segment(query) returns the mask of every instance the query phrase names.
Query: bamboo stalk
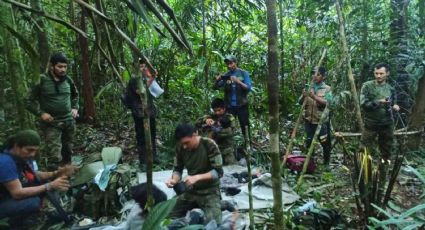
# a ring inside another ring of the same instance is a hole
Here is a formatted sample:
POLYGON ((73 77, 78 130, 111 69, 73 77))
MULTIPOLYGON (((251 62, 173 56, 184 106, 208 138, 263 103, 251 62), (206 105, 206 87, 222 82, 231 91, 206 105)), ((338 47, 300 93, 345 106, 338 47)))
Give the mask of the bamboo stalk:
POLYGON ((252 188, 251 159, 251 146, 250 141, 248 138, 248 131, 249 131, 247 126, 244 127, 245 131, 244 133, 246 156, 247 165, 248 177, 248 188, 249 208, 249 214, 250 226, 250 230, 255 229, 254 219, 253 204, 252 188))
MULTIPOLYGON (((352 184, 354 195, 354 197, 357 209, 357 213, 359 217, 362 217, 363 215, 363 210, 360 203, 359 190, 356 186, 356 182, 355 177, 356 179, 355 172, 353 174, 353 170, 349 169, 350 176, 352 184)), ((345 145, 346 142, 344 138, 342 137, 339 142, 341 145, 343 150, 344 156, 344 158, 349 156, 350 155, 345 145)), ((352 160, 353 164, 356 164, 356 160, 354 159, 357 159, 356 154, 353 154, 352 160)))
MULTIPOLYGON (((301 107, 300 112, 298 116, 297 120, 293 129, 291 135, 286 152, 281 165, 283 168, 286 164, 286 162, 288 157, 292 151, 293 146, 296 135, 297 129, 298 129, 301 122, 306 104, 306 98, 304 98, 303 103, 301 107)), ((317 67, 320 67, 326 55, 327 49, 325 48, 322 53, 321 57, 317 65, 317 67)), ((310 91, 313 84, 313 80, 311 80, 308 91, 310 91)), ((315 70, 316 72, 317 75, 318 68, 315 70)))
MULTIPOLYGON (((420 134, 424 131, 420 130, 412 131, 406 131, 398 130, 394 132, 395 137, 396 136, 411 135, 415 135, 420 134)), ((363 134, 359 133, 343 132, 335 132, 335 135, 333 135, 337 138, 344 137, 359 137, 363 134)))
POLYGON ((406 153, 405 148, 407 140, 406 137, 408 136, 404 134, 402 143, 399 147, 399 150, 395 160, 393 168, 387 189, 384 196, 383 203, 382 201, 383 206, 386 206, 389 200, 395 183, 399 172, 401 168, 406 153))
POLYGON ((310 145, 308 153, 306 158, 304 162, 303 169, 297 182, 296 188, 299 189, 303 181, 304 174, 306 173, 309 162, 314 151, 315 146, 317 143, 317 138, 319 134, 323 123, 328 117, 329 111, 328 106, 326 106, 322 114, 314 134, 311 145, 310 145))
POLYGON ((345 31, 344 21, 340 5, 339 0, 335 0, 335 4, 339 20, 340 32, 341 40, 345 57, 346 59, 348 71, 348 77, 350 84, 352 96, 353 99, 356 112, 357 121, 361 131, 365 130, 364 129, 364 126, 361 114, 359 99, 356 87, 351 65, 351 58, 349 52, 345 31))

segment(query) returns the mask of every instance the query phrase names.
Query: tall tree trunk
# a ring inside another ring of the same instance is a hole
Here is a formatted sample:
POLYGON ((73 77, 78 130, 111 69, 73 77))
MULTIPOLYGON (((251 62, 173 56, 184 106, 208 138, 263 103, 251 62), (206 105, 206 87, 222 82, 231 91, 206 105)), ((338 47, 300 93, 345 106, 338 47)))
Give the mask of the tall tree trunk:
MULTIPOLYGON (((391 0, 392 19, 390 26, 390 52, 392 59, 392 63, 394 66, 392 69, 392 75, 395 76, 396 82, 396 89, 398 101, 400 108, 399 114, 408 114, 412 106, 411 97, 409 93, 409 89, 410 81, 409 76, 405 69, 408 63, 407 52, 407 8, 410 1, 402 0, 391 0)), ((406 124, 405 120, 405 116, 402 116, 403 124, 406 124)))
MULTIPOLYGON (((409 129, 420 130, 424 128, 425 106, 425 73, 419 81, 418 86, 415 98, 415 103, 412 109, 412 113, 409 119, 408 127, 409 129)), ((419 1, 418 5, 420 20, 419 24, 420 26, 420 37, 425 40, 425 1, 419 1)), ((408 148, 413 149, 417 149, 420 144, 422 139, 420 135, 416 135, 409 138, 408 143, 408 148)), ((425 55, 424 58, 425 60, 425 55)))
MULTIPOLYGON (((91 122, 95 118, 95 114, 96 114, 93 94, 93 90, 89 66, 89 52, 88 39, 78 34, 78 40, 80 48, 81 54, 80 62, 81 66, 83 83, 83 87, 84 109, 84 120, 91 122)), ((81 7, 80 29, 85 32, 87 31, 86 20, 87 11, 85 7, 81 7)))
MULTIPOLYGON (((47 36, 47 32, 45 27, 43 18, 35 14, 33 14, 33 18, 34 18, 37 24, 37 26, 35 26, 36 30, 37 40, 37 45, 39 56, 39 64, 40 72, 45 72, 47 68, 50 53, 49 49, 49 45, 47 36)), ((40 0, 31 0, 31 7, 37 10, 42 11, 42 6, 41 8, 40 0)))
POLYGON ((204 60, 205 58, 205 63, 203 71, 204 75, 205 87, 207 89, 209 88, 208 81, 208 74, 209 70, 208 59, 206 35, 206 25, 205 6, 206 2, 205 0, 201 0, 202 8, 202 49, 202 53, 204 60))
POLYGON ((279 149, 279 78, 278 80, 279 72, 279 52, 278 43, 276 10, 277 4, 275 0, 266 0, 267 14, 268 47, 268 57, 267 61, 268 65, 268 82, 267 80, 268 90, 269 116, 270 144, 270 148, 272 165, 272 181, 274 202, 273 209, 274 213, 275 229, 283 229, 284 226, 282 204, 282 184, 279 149))
POLYGON ((361 85, 368 77, 370 65, 369 64, 369 58, 368 51, 369 47, 368 40, 368 25, 369 19, 368 21, 369 5, 369 1, 367 0, 362 0, 363 22, 362 21, 361 36, 361 47, 362 67, 359 81, 357 83, 357 88, 359 89, 361 85))
MULTIPOLYGON (((29 128, 28 115, 25 106, 24 100, 27 93, 26 81, 25 81, 23 68, 20 57, 20 49, 18 45, 18 41, 13 37, 9 33, 4 27, 0 27, 1 33, 0 33, 4 40, 8 42, 8 44, 4 46, 7 65, 7 73, 10 78, 11 87, 13 91, 16 111, 17 120, 21 128, 29 128)), ((0 5, 0 17, 3 17, 1 21, 7 22, 7 24, 14 28, 15 24, 13 11, 11 7, 2 2, 0 5)))
POLYGON ((342 46, 348 70, 348 76, 351 88, 351 92, 356 112, 356 117, 358 124, 359 128, 363 131, 364 127, 363 120, 362 121, 360 106, 359 99, 354 78, 351 65, 351 59, 349 51, 346 37, 345 32, 344 21, 339 0, 336 0, 335 3, 338 16, 339 20, 340 33, 342 46))
MULTIPOLYGON (((281 83, 280 83, 283 90, 282 93, 282 102, 283 104, 287 104, 285 86, 284 88, 285 83, 284 76, 283 78, 284 70, 284 38, 283 29, 284 3, 286 1, 278 1, 279 7, 279 22, 280 48, 280 69, 281 79, 281 83)), ((288 111, 285 106, 281 112, 281 116, 284 117, 287 115, 288 111)))

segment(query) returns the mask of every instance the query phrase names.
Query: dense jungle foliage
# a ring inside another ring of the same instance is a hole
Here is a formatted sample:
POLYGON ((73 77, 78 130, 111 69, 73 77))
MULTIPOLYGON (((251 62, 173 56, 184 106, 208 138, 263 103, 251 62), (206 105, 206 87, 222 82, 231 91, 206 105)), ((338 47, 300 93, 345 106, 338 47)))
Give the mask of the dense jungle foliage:
MULTIPOLYGON (((25 103, 30 88, 47 68, 49 56, 54 51, 63 51, 70 60, 68 75, 75 81, 80 94, 80 107, 74 153, 84 157, 99 154, 104 146, 117 146, 123 148, 123 160, 130 162, 137 158, 132 116, 119 99, 126 84, 135 71, 138 58, 147 58, 158 73, 157 81, 166 92, 155 101, 159 114, 157 121, 159 150, 162 163, 154 166, 154 170, 171 169, 174 150, 174 130, 179 121, 194 121, 210 111, 211 99, 223 94, 211 88, 216 76, 227 71, 223 61, 225 54, 235 54, 238 59, 238 66, 250 73, 253 87, 248 97, 251 125, 253 165, 265 171, 271 171, 268 86, 268 22, 266 1, 250 0, 229 1, 225 0, 127 0, 123 1, 81 0, 60 1, 42 0, 1 0, 0 8, 0 143, 21 128, 37 128, 37 119, 26 111, 25 103)), ((423 131, 425 107, 425 1, 421 0, 334 0, 279 0, 267 2, 275 4, 278 33, 279 94, 279 154, 284 154, 301 108, 298 99, 304 87, 311 82, 311 71, 326 50, 322 65, 328 70, 326 81, 332 88, 334 99, 330 109, 332 127, 335 132, 359 133, 360 129, 357 117, 354 97, 358 97, 350 86, 349 76, 353 76, 357 93, 365 81, 373 79, 373 68, 375 63, 386 62, 391 66, 390 82, 396 88, 402 110, 396 116, 396 129, 423 131), (338 16, 336 5, 340 5, 343 19, 338 16)), ((389 227, 423 226, 425 222, 423 202, 425 167, 423 146, 411 136, 399 135, 397 149, 405 155, 402 169, 388 206, 375 209, 385 213, 370 221, 359 212, 351 186, 350 161, 346 159, 347 154, 357 152, 359 137, 347 137, 344 144, 335 139, 332 154, 332 171, 320 170, 313 175, 307 175, 305 181, 297 190, 303 199, 313 198, 324 207, 336 209, 343 216, 345 228, 357 228, 368 225, 372 228, 389 227), (382 224, 377 219, 394 221, 382 224), (417 208, 409 213, 405 211, 411 208, 417 208)), ((284 226, 276 226, 271 210, 257 212, 256 226, 260 228, 279 229, 284 226)), ((304 137, 301 129, 293 145, 307 154, 303 147, 304 137)), ((284 212, 285 228, 295 228, 290 212, 284 212)), ((298 175, 289 175, 284 169, 285 181, 294 186, 298 175)), ((243 138, 240 134, 237 139, 239 145, 243 145, 243 138)), ((420 133, 415 139, 423 139, 420 133)))

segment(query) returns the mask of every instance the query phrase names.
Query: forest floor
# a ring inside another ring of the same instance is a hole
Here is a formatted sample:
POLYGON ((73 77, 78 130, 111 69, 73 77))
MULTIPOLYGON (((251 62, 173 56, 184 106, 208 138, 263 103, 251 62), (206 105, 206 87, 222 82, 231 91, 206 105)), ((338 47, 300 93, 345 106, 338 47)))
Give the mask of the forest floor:
MULTIPOLYGON (((358 229, 362 228, 362 222, 360 221, 354 197, 351 180, 348 167, 343 165, 344 157, 340 147, 336 146, 333 150, 330 168, 322 167, 320 163, 321 154, 317 155, 318 169, 312 174, 307 174, 303 184, 298 192, 301 198, 290 210, 294 210, 308 201, 312 199, 316 201, 319 207, 329 208, 337 211, 342 217, 342 224, 340 229, 358 229)), ((99 157, 101 148, 115 146, 120 147, 123 151, 123 162, 132 162, 138 159, 136 147, 134 130, 132 125, 126 126, 111 126, 93 127, 86 125, 79 125, 75 145, 75 153, 87 158, 95 158, 99 157)), ((406 170, 403 165, 392 193, 390 204, 393 213, 402 212, 423 202, 420 197, 423 193, 424 185, 411 173, 406 170)), ((159 135, 158 146, 159 154, 162 164, 154 167, 154 171, 168 169, 172 168, 173 151, 174 147, 165 145, 165 141, 161 139, 161 135, 159 135)), ((253 164, 257 167, 262 167, 265 171, 269 170, 270 164, 269 157, 263 153, 260 149, 266 149, 268 143, 262 139, 266 137, 257 136, 254 140, 256 148, 253 155, 256 160, 253 164)), ((273 220, 270 209, 256 213, 256 223, 258 227, 272 226, 273 220)), ((405 162, 414 167, 424 174, 425 167, 422 153, 410 155, 405 162)), ((286 182, 291 186, 295 185, 297 177, 295 174, 289 173, 286 178, 286 182)), ((293 215, 288 211, 284 216, 289 227, 292 221, 293 215)))

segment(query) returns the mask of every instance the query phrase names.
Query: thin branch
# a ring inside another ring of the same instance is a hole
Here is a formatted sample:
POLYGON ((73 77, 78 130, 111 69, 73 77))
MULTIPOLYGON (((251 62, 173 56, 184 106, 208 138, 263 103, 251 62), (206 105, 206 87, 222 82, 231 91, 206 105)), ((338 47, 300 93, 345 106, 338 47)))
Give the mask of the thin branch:
POLYGON ((22 47, 28 54, 32 59, 35 58, 39 58, 39 54, 38 53, 32 46, 22 35, 9 25, 3 21, 0 20, 0 25, 1 25, 8 30, 11 35, 15 37, 19 40, 19 43, 22 47))
POLYGON ((54 16, 48 15, 43 11, 36 10, 29 6, 12 0, 1 0, 3 1, 19 8, 22 9, 38 14, 51 20, 61 24, 72 30, 73 30, 86 38, 88 37, 86 33, 82 31, 77 27, 68 22, 54 16))
POLYGON ((156 1, 165 11, 172 19, 177 27, 183 42, 184 42, 189 49, 189 52, 192 53, 192 50, 190 45, 180 24, 177 19, 172 8, 169 6, 165 0, 156 0, 156 1))
POLYGON ((161 22, 170 33, 176 42, 181 46, 188 50, 191 55, 191 49, 183 42, 179 36, 175 31, 169 24, 162 16, 160 12, 158 10, 153 4, 150 0, 143 0, 143 1, 145 4, 154 14, 161 22))
POLYGON ((138 54, 141 59, 146 63, 149 68, 155 72, 155 70, 149 60, 141 51, 133 41, 117 26, 113 20, 109 18, 86 2, 79 0, 73 0, 87 9, 96 14, 104 21, 111 25, 111 26, 115 28, 115 29, 128 44, 133 51, 138 54))

